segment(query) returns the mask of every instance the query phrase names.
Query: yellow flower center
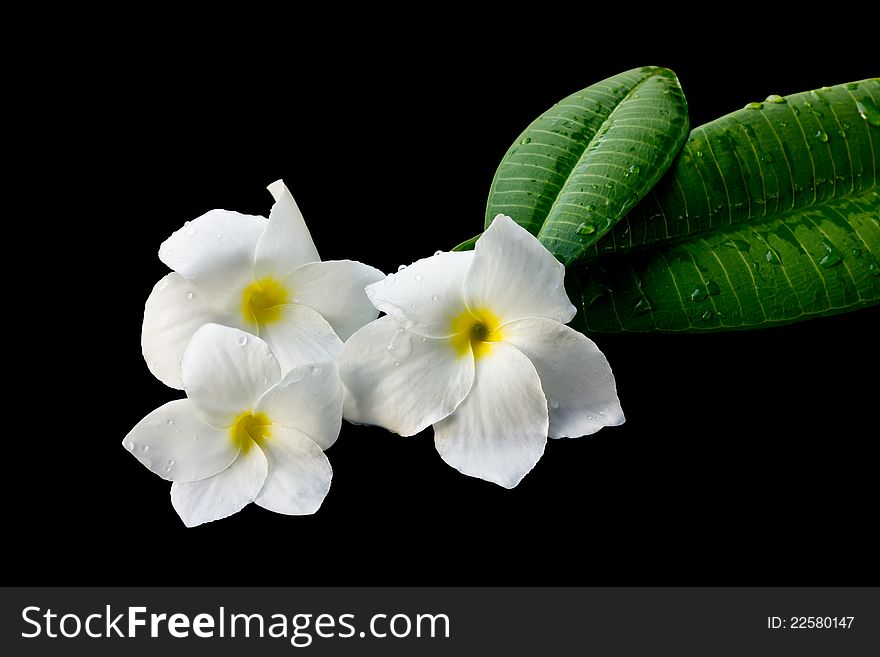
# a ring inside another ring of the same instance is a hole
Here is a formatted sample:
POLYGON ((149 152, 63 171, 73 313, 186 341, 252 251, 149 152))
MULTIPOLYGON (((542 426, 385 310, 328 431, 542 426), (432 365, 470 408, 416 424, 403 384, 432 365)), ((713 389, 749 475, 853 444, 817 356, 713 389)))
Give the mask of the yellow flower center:
POLYGON ((267 277, 251 283, 245 288, 242 298, 241 312, 247 322, 259 325, 264 325, 279 321, 282 317, 283 305, 290 303, 291 297, 290 291, 274 278, 267 277))
POLYGON ((476 360, 491 353, 493 343, 503 341, 503 335, 499 328, 500 320, 492 311, 486 308, 480 308, 473 310, 465 310, 450 321, 453 334, 450 340, 459 357, 463 357, 472 352, 476 360))
POLYGON ((254 443, 260 445, 267 439, 271 437, 271 422, 268 416, 263 413, 254 413, 247 411, 237 416, 229 431, 231 441, 240 448, 241 454, 246 454, 254 443))

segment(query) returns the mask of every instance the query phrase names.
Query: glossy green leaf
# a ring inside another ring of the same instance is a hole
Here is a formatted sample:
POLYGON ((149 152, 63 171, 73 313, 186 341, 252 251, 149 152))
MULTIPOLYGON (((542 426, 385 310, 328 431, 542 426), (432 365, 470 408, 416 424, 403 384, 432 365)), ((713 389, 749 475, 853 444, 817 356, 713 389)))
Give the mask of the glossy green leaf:
POLYGON ((646 331, 693 331, 754 328, 847 311, 880 303, 880 194, 878 190, 880 155, 880 81, 874 79, 789 96, 754 105, 694 129, 678 160, 658 187, 598 245, 602 256, 585 267, 570 269, 566 280, 571 294, 581 308, 575 327, 588 332, 646 331))
POLYGON ((498 213, 508 215, 538 237, 545 246, 565 264, 574 263, 652 188, 671 164, 687 135, 688 125, 686 99, 673 72, 663 68, 645 67, 625 72, 593 85, 562 100, 536 119, 516 140, 504 156, 494 177, 487 204, 486 227, 498 213))

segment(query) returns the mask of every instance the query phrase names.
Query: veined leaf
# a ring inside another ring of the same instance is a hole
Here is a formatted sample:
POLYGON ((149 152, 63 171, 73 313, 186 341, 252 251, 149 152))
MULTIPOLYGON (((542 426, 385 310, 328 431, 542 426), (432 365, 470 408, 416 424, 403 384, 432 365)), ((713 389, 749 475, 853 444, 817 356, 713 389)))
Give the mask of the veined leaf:
POLYGON ((625 251, 741 223, 756 223, 789 211, 860 193, 876 186, 880 177, 880 131, 875 129, 880 121, 877 105, 880 100, 880 79, 872 79, 783 97, 771 96, 764 103, 751 103, 746 107, 694 129, 672 167, 650 194, 597 245, 587 257, 625 251))
POLYGON ((485 223, 487 227, 498 213, 507 214, 538 237, 543 244, 566 265, 575 262, 652 188, 671 164, 687 135, 688 123, 686 99, 673 72, 663 68, 645 67, 625 72, 593 85, 562 100, 536 119, 517 139, 502 159, 490 189, 485 223))
POLYGON ((744 109, 695 129, 678 160, 657 189, 599 245, 601 251, 618 253, 602 256, 584 268, 571 268, 567 277, 570 295, 582 308, 574 326, 588 332, 649 331, 696 331, 753 328, 837 313, 880 303, 880 190, 878 184, 880 157, 880 81, 874 79, 771 100, 758 107, 744 109))

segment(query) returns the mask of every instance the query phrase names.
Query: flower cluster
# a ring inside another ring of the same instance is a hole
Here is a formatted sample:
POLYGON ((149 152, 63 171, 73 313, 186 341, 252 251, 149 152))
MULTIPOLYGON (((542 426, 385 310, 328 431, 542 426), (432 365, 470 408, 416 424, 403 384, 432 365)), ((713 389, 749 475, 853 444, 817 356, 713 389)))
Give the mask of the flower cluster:
POLYGON ((174 271, 159 281, 147 301, 142 334, 143 353, 150 371, 168 386, 184 389, 188 398, 170 402, 146 416, 125 438, 122 444, 151 471, 172 482, 171 502, 188 527, 231 515, 251 502, 276 512, 293 515, 315 513, 329 490, 332 471, 324 452, 338 438, 342 417, 354 423, 378 425, 407 437, 433 425, 436 449, 445 461, 463 473, 512 489, 537 464, 549 438, 578 437, 624 421, 609 363, 592 341, 565 325, 577 312, 564 292, 564 267, 530 234, 505 215, 498 215, 470 252, 435 254, 387 276, 354 260, 321 262, 301 213, 283 182, 268 187, 275 200, 268 219, 215 209, 186 224, 161 245, 159 256, 174 271))

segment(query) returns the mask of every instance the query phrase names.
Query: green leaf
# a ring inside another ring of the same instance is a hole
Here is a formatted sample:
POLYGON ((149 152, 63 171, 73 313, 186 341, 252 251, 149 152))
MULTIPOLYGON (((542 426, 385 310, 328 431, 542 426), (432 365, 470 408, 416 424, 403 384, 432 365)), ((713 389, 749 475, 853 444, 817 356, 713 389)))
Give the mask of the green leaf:
POLYGON ((674 73, 664 68, 644 67, 625 72, 593 85, 562 100, 539 117, 518 137, 502 159, 491 186, 487 206, 485 226, 499 213, 508 215, 535 235, 565 265, 575 262, 654 186, 672 162, 687 135, 688 124, 686 100, 674 73))
POLYGON ((876 129, 880 116, 876 110, 880 97, 880 80, 873 79, 786 96, 771 96, 764 103, 751 103, 745 108, 694 129, 672 167, 652 192, 597 245, 591 249, 590 257, 621 252, 737 224, 760 222, 786 212, 872 189, 878 182, 880 135, 876 129))
POLYGON ((880 96, 880 81, 874 79, 771 100, 758 108, 741 110, 695 129, 679 158, 657 189, 598 246, 603 255, 585 267, 570 269, 566 280, 571 296, 581 310, 574 326, 586 332, 657 331, 699 331, 754 328, 838 313, 880 303, 880 171, 880 118, 876 112, 880 96))

